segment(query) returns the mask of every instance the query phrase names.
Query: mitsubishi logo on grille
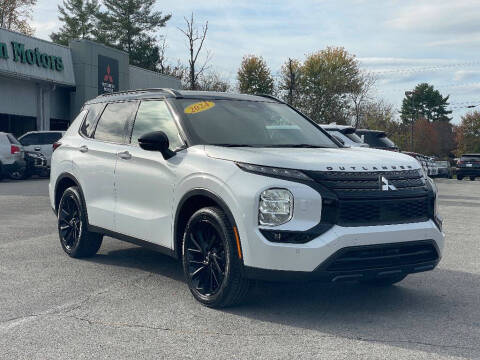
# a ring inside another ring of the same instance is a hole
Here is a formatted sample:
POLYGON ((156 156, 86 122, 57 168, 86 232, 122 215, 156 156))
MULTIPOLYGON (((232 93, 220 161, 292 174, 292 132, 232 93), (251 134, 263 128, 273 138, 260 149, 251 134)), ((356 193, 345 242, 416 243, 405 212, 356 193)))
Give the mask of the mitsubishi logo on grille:
POLYGON ((384 178, 386 177, 380 175, 379 177, 380 189, 383 191, 397 190, 397 189, 394 185, 390 184, 389 183, 388 179, 384 178))

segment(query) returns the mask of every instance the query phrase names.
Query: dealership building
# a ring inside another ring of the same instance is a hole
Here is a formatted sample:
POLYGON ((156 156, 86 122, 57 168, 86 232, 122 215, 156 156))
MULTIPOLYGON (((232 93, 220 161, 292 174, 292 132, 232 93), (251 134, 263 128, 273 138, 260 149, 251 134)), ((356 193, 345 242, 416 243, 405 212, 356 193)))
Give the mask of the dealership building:
POLYGON ((28 131, 39 130, 64 130, 80 110, 84 102, 104 93, 133 89, 166 87, 177 89, 182 85, 178 79, 155 72, 130 65, 128 53, 88 40, 74 40, 67 47, 0 28, 0 131, 14 133, 17 137, 28 131))

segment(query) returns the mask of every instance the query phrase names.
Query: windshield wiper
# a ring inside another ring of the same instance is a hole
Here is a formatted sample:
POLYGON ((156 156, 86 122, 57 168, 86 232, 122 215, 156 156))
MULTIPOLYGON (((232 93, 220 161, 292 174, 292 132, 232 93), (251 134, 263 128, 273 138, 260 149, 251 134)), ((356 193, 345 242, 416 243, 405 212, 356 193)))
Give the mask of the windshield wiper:
POLYGON ((236 144, 222 143, 218 144, 214 143, 215 144, 209 144, 213 146, 231 147, 254 147, 253 145, 245 144, 236 144))
POLYGON ((276 145, 265 145, 265 147, 270 147, 289 148, 328 148, 325 146, 316 145, 308 144, 278 144, 276 145))

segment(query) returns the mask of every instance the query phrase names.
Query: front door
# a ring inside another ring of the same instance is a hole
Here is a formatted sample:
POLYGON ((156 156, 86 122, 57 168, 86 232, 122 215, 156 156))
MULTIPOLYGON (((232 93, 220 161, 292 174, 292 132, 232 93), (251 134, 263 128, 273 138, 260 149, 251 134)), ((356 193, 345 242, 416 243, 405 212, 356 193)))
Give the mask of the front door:
POLYGON ((116 220, 116 232, 161 245, 168 248, 173 248, 172 225, 173 221, 172 206, 174 186, 177 180, 176 169, 181 161, 182 154, 180 154, 166 161, 160 152, 143 150, 138 145, 138 138, 147 133, 154 131, 163 131, 168 135, 171 151, 183 145, 173 118, 164 101, 158 100, 141 101, 133 127, 130 145, 122 147, 118 155, 115 178, 117 198, 115 214, 116 220))

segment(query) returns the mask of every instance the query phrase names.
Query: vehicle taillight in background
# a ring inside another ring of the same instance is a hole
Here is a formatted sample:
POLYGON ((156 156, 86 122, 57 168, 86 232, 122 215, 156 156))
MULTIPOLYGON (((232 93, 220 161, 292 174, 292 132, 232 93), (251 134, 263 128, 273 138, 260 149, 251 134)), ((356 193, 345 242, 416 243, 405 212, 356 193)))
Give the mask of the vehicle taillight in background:
POLYGON ((12 156, 14 154, 20 153, 21 150, 19 146, 13 145, 11 145, 11 152, 12 156))
POLYGON ((61 144, 60 142, 56 142, 52 144, 52 151, 55 151, 59 146, 60 148, 61 144))

